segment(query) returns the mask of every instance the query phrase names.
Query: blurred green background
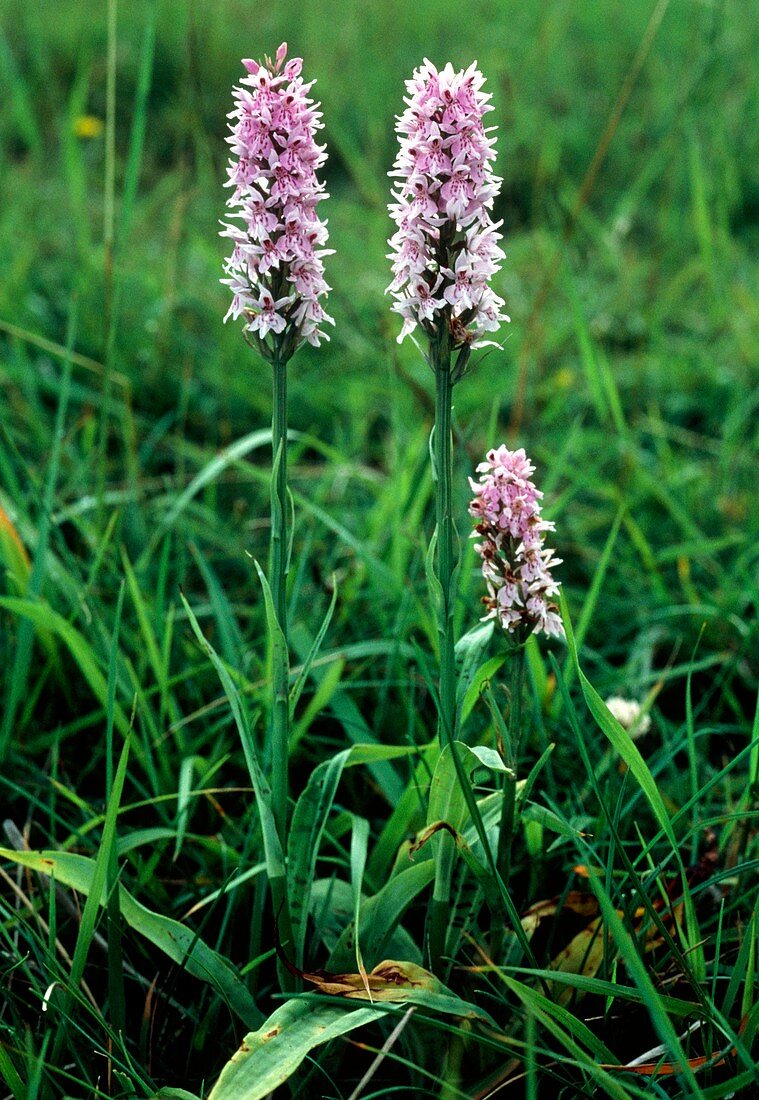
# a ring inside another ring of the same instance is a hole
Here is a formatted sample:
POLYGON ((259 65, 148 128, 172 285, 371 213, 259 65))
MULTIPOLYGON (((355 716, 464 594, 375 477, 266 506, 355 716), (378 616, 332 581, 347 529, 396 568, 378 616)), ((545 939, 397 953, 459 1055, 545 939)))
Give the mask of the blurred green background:
MULTIPOLYGON (((327 208, 336 254, 329 266, 338 323, 332 348, 297 365, 305 380, 303 413, 332 433, 332 403, 324 401, 325 386, 338 379, 347 417, 356 414, 368 431, 382 412, 387 383, 386 338, 396 330, 382 293, 387 281, 387 172, 394 155, 393 115, 400 110, 403 82, 423 56, 464 66, 477 57, 493 92, 503 190, 496 214, 504 218, 508 261, 499 280, 513 318, 503 354, 493 355, 459 399, 469 410, 495 392, 509 404, 518 361, 527 359, 529 419, 561 389, 560 409, 582 389, 578 327, 584 329, 612 358, 633 407, 644 405, 652 386, 679 417, 697 389, 703 394, 703 416, 723 414, 726 391, 742 382, 757 352, 748 330, 756 318, 756 220, 759 209, 759 96, 755 74, 759 27, 742 0, 674 0, 657 6, 661 24, 646 38, 656 5, 648 0, 527 3, 475 2, 463 7, 428 0, 361 5, 338 0, 298 3, 188 2, 162 3, 131 0, 118 6, 116 140, 118 205, 126 168, 141 68, 155 18, 154 56, 136 201, 117 249, 117 278, 121 288, 116 358, 136 384, 136 400, 175 406, 181 376, 191 373, 200 398, 218 405, 220 432, 243 404, 256 406, 259 370, 232 327, 220 328, 227 295, 217 282, 224 244, 215 235, 223 207, 224 133, 232 83, 241 75, 240 55, 258 57, 287 39, 291 54, 302 55, 323 103, 332 201, 327 208), (639 74, 578 218, 571 218, 580 188, 638 54, 639 74), (532 310, 554 262, 560 264, 532 326, 532 310)), ((105 134, 81 123, 83 115, 105 120, 107 39, 105 3, 2 1, 2 174, 0 318, 62 340, 69 292, 78 286, 85 304, 77 345, 82 352, 102 359, 102 226, 105 134)), ((410 344, 401 357, 412 370, 417 357, 410 344)))

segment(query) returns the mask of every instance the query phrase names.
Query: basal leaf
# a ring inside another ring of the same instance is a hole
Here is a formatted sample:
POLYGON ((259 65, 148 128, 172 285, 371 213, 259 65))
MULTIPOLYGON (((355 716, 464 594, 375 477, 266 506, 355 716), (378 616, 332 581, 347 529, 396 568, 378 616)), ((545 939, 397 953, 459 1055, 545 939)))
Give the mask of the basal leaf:
POLYGON ((384 1010, 377 1008, 362 1008, 351 1011, 342 1006, 304 998, 296 998, 288 1001, 275 1011, 258 1031, 246 1035, 237 1051, 225 1067, 207 1100, 262 1100, 291 1077, 312 1049, 357 1028, 382 1018, 384 1010))
POLYGON ((353 746, 324 761, 313 770, 306 787, 297 802, 291 822, 288 843, 288 883, 290 914, 296 965, 302 966, 306 927, 320 843, 332 807, 343 770, 347 766, 383 761, 411 754, 414 748, 373 744, 353 746))

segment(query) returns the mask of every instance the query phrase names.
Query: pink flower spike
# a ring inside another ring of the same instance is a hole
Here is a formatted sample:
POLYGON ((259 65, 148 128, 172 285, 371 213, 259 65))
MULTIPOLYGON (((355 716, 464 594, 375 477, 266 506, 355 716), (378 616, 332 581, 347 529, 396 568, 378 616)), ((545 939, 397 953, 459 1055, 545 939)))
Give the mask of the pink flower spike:
POLYGON ((390 240, 393 280, 387 290, 395 299, 394 310, 404 318, 401 340, 419 325, 431 336, 447 325, 453 348, 478 347, 490 342, 481 338, 509 320, 502 310, 504 303, 488 286, 505 256, 498 244, 500 222, 493 222, 490 212, 501 181, 493 172, 495 140, 483 123, 484 115, 492 109, 482 88, 485 80, 474 62, 466 71, 456 71, 449 62, 440 72, 426 59, 407 83, 406 110, 397 119, 399 151, 390 176, 399 181, 388 211, 399 229, 390 240), (419 292, 420 279, 427 283, 429 295, 419 292), (431 311, 429 304, 434 293, 436 305, 431 311))
POLYGON ((323 322, 333 323, 323 306, 330 288, 325 280, 323 258, 327 254, 327 223, 317 215, 317 205, 328 196, 317 174, 326 160, 325 149, 315 139, 322 126, 319 104, 308 96, 311 85, 301 79, 301 58, 286 61, 287 45, 282 42, 273 61, 267 57, 264 65, 249 59, 242 61, 247 73, 233 90, 234 105, 227 141, 231 148, 227 184, 232 193, 227 201, 229 223, 223 221, 221 235, 232 240, 233 249, 225 261, 223 284, 229 287, 233 300, 225 318, 241 316, 265 359, 286 361, 304 341, 318 345, 323 322))
POLYGON ((533 632, 564 637, 564 629, 554 597, 558 595, 559 585, 552 576, 552 569, 561 563, 552 550, 543 546, 543 533, 554 530, 554 524, 541 519, 539 503, 543 495, 530 479, 535 469, 523 450, 511 451, 503 445, 489 451, 485 462, 478 464, 479 481, 469 478, 474 495, 468 510, 476 522, 472 536, 482 540, 473 547, 482 561, 482 573, 489 593, 481 599, 488 611, 486 619, 495 618, 508 633, 514 634, 521 643, 533 632))

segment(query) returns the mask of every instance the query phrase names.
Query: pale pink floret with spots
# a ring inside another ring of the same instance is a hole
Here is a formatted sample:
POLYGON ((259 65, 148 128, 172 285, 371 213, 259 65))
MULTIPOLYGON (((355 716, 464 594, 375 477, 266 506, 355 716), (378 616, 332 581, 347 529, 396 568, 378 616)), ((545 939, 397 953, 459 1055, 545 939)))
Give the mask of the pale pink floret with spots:
POLYGON ((273 62, 268 57, 263 65, 249 58, 242 61, 247 73, 233 91, 234 104, 228 141, 233 155, 229 162, 227 185, 233 190, 227 202, 232 223, 225 223, 221 235, 232 240, 233 249, 226 261, 224 283, 232 292, 232 303, 225 318, 245 317, 245 330, 254 335, 262 352, 270 357, 278 340, 280 348, 287 344, 287 357, 304 340, 316 345, 328 338, 321 327, 325 322, 334 323, 322 306, 329 289, 324 276, 323 258, 331 252, 323 247, 327 240, 327 225, 316 213, 317 204, 327 197, 317 173, 327 158, 323 147, 316 142, 316 134, 322 126, 319 107, 308 95, 312 85, 301 80, 302 59, 295 58, 285 63, 287 48, 283 42, 273 62), (271 332, 277 338, 274 343, 266 339, 271 332))
POLYGON ((494 331, 509 319, 503 311, 504 301, 490 288, 489 281, 498 271, 504 254, 497 242, 502 238, 490 212, 501 181, 492 171, 496 142, 483 122, 491 97, 481 90, 485 80, 474 62, 466 71, 455 71, 449 62, 440 72, 427 59, 407 83, 406 110, 396 121, 400 147, 391 176, 399 180, 388 210, 399 229, 389 241, 394 278, 387 291, 396 299, 392 307, 404 320, 399 342, 419 325, 431 335, 439 331, 440 322, 449 324, 454 346, 482 346, 484 333, 494 331), (426 281, 437 304, 430 314, 429 297, 419 293, 419 277, 426 281))
POLYGON ((478 465, 479 480, 469 479, 474 495, 468 510, 476 521, 474 535, 482 540, 475 544, 475 550, 482 560, 482 572, 489 593, 482 600, 488 610, 485 619, 496 619, 506 631, 523 639, 533 632, 564 637, 564 629, 554 598, 558 596, 559 586, 551 571, 562 562, 543 543, 544 533, 554 530, 554 524, 541 518, 539 505, 543 495, 532 482, 534 467, 522 449, 513 452, 503 445, 488 452, 486 460, 478 465))

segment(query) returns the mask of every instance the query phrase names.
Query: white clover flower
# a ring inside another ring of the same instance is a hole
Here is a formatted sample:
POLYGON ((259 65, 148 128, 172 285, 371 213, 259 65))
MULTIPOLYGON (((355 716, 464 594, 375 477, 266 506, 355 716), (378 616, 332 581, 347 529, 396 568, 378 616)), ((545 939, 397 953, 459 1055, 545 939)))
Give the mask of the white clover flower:
POLYGON ((605 700, 607 708, 620 724, 630 735, 633 740, 640 738, 648 732, 651 726, 651 719, 649 715, 641 713, 641 704, 634 700, 629 700, 619 696, 611 696, 605 700))

